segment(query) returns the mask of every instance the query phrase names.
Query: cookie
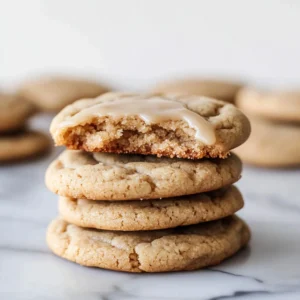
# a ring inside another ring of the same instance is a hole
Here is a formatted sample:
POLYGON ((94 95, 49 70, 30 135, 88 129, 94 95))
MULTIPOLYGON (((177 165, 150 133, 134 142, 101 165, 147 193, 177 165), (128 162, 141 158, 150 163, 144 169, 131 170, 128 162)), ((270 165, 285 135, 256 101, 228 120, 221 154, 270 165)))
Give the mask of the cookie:
POLYGON ((33 114, 35 110, 34 106, 30 103, 14 95, 4 94, 0 94, 0 133, 12 132, 18 130, 24 126, 28 118, 33 114))
POLYGON ((53 120, 50 130, 56 145, 64 145, 71 149, 80 149, 93 152, 134 153, 138 154, 197 159, 208 157, 226 157, 230 150, 242 144, 248 137, 250 133, 250 125, 248 120, 236 107, 231 104, 209 98, 196 96, 144 95, 113 93, 109 93, 94 99, 87 99, 78 101, 62 110, 53 120))
POLYGON ((250 88, 243 88, 238 94, 236 103, 246 115, 250 115, 256 117, 260 117, 276 121, 293 122, 300 122, 300 90, 296 91, 267 91, 257 90, 250 88))
POLYGON ((208 193, 204 193, 161 200, 156 200, 114 201, 93 201, 89 200, 60 197, 59 202, 59 211, 62 218, 68 222, 79 226, 106 230, 135 231, 163 229, 195 224, 220 219, 233 214, 244 206, 243 199, 240 193, 236 187, 231 186, 227 189, 220 190, 208 193))
POLYGON ((153 199, 179 196, 204 192, 218 189, 236 182, 240 177, 242 167, 241 162, 237 156, 232 155, 225 159, 213 159, 191 160, 162 158, 158 158, 154 156, 130 155, 121 155, 105 153, 89 153, 82 151, 66 150, 55 161, 51 163, 46 173, 46 185, 53 192, 63 196, 79 199, 102 200, 116 200, 153 199))
POLYGON ((271 122, 251 117, 252 132, 250 138, 244 145, 235 149, 235 153, 237 153, 245 163, 266 167, 291 167, 300 165, 300 126, 289 124, 284 124, 271 122))
POLYGON ((49 137, 44 134, 40 132, 32 131, 26 131, 8 135, 4 135, 0 136, 0 162, 5 162, 19 160, 29 158, 39 155, 45 152, 49 149, 51 145, 51 141, 49 137))
POLYGON ((237 83, 226 81, 215 80, 195 79, 182 79, 180 80, 175 80, 161 83, 154 88, 153 92, 160 93, 171 93, 186 94, 204 96, 210 97, 229 102, 233 103, 236 95, 238 91, 242 86, 237 83))
POLYGON ((57 112, 69 104, 79 99, 86 97, 96 97, 108 91, 108 88, 95 82, 82 79, 58 77, 50 77, 48 78, 40 78, 28 82, 19 88, 18 93, 20 96, 35 104, 41 111, 52 112, 57 112))
POLYGON ((47 233, 47 242, 49 247, 56 255, 85 266, 116 270, 130 272, 166 272, 171 271, 194 270, 218 264, 227 258, 231 256, 248 243, 250 236, 250 230, 242 220, 235 216, 229 217, 216 221, 172 229, 155 231, 127 232, 105 231, 93 229, 86 229, 70 224, 59 218, 55 220, 49 225, 47 233))

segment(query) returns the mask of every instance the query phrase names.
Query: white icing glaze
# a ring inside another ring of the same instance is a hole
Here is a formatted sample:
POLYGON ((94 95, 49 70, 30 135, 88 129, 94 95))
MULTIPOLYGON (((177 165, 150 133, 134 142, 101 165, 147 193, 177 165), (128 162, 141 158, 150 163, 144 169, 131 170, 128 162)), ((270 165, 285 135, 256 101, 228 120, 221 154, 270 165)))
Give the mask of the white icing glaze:
MULTIPOLYGON (((74 126, 86 123, 88 119, 96 117, 110 116, 116 119, 122 118, 126 116, 137 116, 143 120, 147 124, 154 124, 170 120, 178 121, 182 120, 188 123, 189 126, 195 130, 195 138, 208 145, 211 145, 215 143, 216 139, 214 127, 203 117, 189 109, 183 103, 166 99, 156 96, 150 97, 146 99, 137 96, 135 97, 130 97, 99 103, 85 109, 84 109, 61 124, 61 127, 74 126)), ((198 98, 193 99, 193 105, 197 106, 198 98)))

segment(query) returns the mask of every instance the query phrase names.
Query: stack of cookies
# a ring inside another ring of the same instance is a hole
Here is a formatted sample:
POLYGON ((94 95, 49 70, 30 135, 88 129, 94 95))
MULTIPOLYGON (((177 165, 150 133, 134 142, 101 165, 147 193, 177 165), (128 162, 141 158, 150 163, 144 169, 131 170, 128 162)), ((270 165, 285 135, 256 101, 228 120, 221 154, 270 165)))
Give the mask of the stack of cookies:
POLYGON ((300 91, 265 91, 252 88, 244 88, 238 93, 237 100, 237 104, 250 119, 252 127, 252 131, 250 139, 243 145, 236 150, 236 151, 246 163, 264 167, 291 167, 300 166, 300 91))
POLYGON ((52 251, 57 255, 83 265, 130 272, 158 272, 191 270, 217 264, 231 256, 248 243, 251 234, 246 224, 233 214, 243 207, 243 199, 237 188, 231 185, 241 177, 242 164, 237 156, 229 155, 229 151, 241 144, 248 138, 250 131, 249 120, 231 104, 205 97, 152 94, 148 95, 109 93, 94 99, 80 100, 62 110, 53 120, 50 131, 57 145, 64 145, 69 149, 62 153, 49 167, 46 174, 46 184, 51 191, 59 195, 59 217, 48 226, 47 241, 52 251))
POLYGON ((41 154, 48 150, 50 147, 50 140, 47 136, 40 132, 27 129, 27 121, 32 116, 35 111, 35 107, 31 104, 23 99, 11 94, 0 94, 0 163, 10 162, 23 159, 31 158, 41 154))

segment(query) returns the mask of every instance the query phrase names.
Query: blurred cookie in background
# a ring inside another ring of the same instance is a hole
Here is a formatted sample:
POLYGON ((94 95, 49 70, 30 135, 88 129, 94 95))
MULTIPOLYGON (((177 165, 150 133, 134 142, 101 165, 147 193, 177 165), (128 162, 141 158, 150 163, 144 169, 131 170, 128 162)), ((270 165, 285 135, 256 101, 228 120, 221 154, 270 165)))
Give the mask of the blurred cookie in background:
POLYGON ((13 132, 19 129, 24 127, 24 125, 29 117, 35 113, 35 109, 34 105, 29 102, 19 98, 15 95, 11 94, 0 94, 0 134, 9 132, 13 132))
POLYGON ((233 103, 235 99, 237 93, 243 85, 234 82, 208 79, 200 79, 192 78, 190 79, 181 79, 170 81, 166 81, 159 84, 152 90, 153 92, 164 93, 192 94, 210 97, 229 102, 233 103))
POLYGON ((249 115, 258 116, 262 118, 279 121, 286 122, 300 122, 300 90, 282 91, 265 91, 247 87, 240 90, 241 91, 237 94, 236 105, 245 113, 249 115))
POLYGON ((110 90, 109 88, 95 82, 83 79, 63 77, 41 77, 24 83, 18 90, 18 95, 27 100, 35 104, 40 111, 51 112, 57 112, 74 101, 83 98, 92 98, 100 95, 110 90))
POLYGON ((0 163, 10 162, 17 161, 30 158, 35 158, 45 153, 50 149, 51 145, 51 141, 49 137, 45 134, 41 132, 28 130, 24 130, 11 134, 4 135, 0 135, 0 163))
POLYGON ((251 123, 251 133, 250 137, 246 143, 234 150, 245 163, 265 167, 293 167, 300 166, 300 91, 264 91, 252 88, 246 87, 241 89, 237 96, 236 104, 248 117, 251 123))
POLYGON ((18 161, 24 159, 36 157, 50 149, 52 144, 50 139, 47 135, 37 131, 26 129, 30 118, 36 111, 35 106, 31 103, 22 98, 12 94, 0 94, 0 163, 18 161))
POLYGON ((259 118, 251 117, 250 120, 252 129, 250 137, 246 143, 234 150, 235 153, 246 163, 258 166, 267 167, 293 167, 300 166, 300 126, 292 124, 287 124, 277 123, 259 118))

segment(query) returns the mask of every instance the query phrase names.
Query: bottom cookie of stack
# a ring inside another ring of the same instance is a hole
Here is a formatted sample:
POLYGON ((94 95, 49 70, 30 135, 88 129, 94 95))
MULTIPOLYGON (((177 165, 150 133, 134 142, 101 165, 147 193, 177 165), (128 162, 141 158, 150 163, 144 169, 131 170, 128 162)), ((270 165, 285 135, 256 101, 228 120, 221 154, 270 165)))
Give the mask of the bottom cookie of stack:
POLYGON ((131 272, 161 272, 197 269, 217 264, 231 256, 249 242, 250 232, 246 224, 233 214, 244 206, 243 197, 235 186, 230 186, 216 191, 172 198, 152 200, 112 201, 100 201, 68 198, 64 197, 59 197, 59 210, 61 217, 53 221, 49 226, 47 236, 47 241, 51 250, 57 255, 82 265, 131 272))
POLYGON ((47 242, 51 250, 57 255, 74 262, 86 266, 130 272, 161 272, 191 270, 197 269, 218 264, 225 259, 231 256, 248 243, 250 236, 250 231, 245 222, 236 216, 230 216, 219 220, 171 229, 163 230, 126 232, 120 231, 108 231, 84 228, 68 223, 60 218, 52 221, 48 228, 47 237, 47 242))

